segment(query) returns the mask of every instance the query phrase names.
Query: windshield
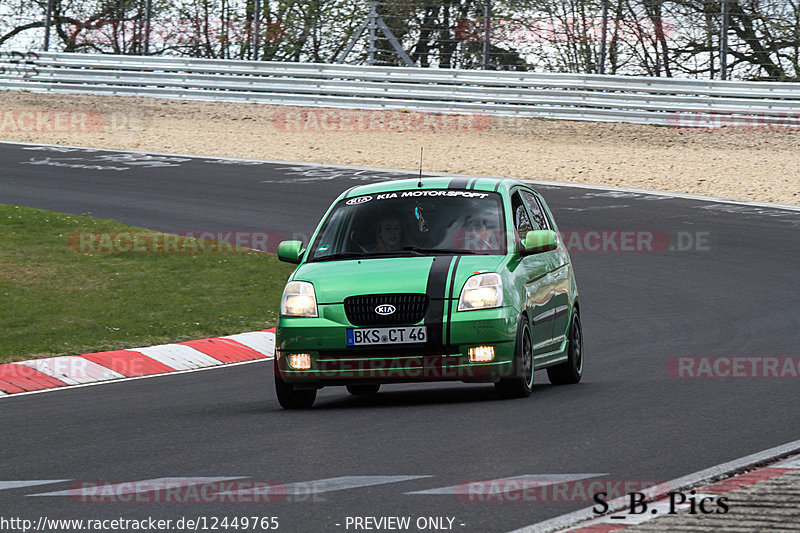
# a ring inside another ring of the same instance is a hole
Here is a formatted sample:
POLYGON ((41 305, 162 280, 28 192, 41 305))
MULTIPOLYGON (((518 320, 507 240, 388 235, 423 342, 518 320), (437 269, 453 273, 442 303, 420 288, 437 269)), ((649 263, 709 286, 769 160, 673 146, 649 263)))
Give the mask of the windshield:
POLYGON ((457 190, 409 190, 355 197, 339 202, 329 216, 311 248, 309 261, 376 257, 451 254, 504 254, 506 250, 506 237, 501 198, 497 193, 457 190))

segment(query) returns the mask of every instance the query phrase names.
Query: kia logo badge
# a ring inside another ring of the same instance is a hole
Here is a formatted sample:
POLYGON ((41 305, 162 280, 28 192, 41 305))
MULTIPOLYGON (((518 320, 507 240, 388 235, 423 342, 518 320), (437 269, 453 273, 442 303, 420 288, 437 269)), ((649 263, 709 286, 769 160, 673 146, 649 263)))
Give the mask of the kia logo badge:
POLYGON ((375 310, 376 313, 383 316, 390 315, 396 312, 395 306, 388 304, 384 304, 376 307, 375 310))
POLYGON ((372 196, 359 196, 361 197, 357 197, 347 200, 346 203, 348 205, 357 205, 363 203, 368 202, 372 200, 372 196))

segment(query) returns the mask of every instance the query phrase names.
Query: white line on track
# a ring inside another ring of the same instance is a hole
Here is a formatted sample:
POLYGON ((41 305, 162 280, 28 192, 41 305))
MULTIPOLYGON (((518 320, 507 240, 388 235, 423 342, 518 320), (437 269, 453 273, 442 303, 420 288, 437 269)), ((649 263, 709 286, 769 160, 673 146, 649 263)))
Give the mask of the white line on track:
POLYGON ((471 483, 477 483, 481 486, 481 496, 501 494, 509 490, 517 490, 512 482, 518 482, 529 488, 541 487, 604 476, 609 474, 530 474, 491 480, 482 480, 468 481, 458 485, 410 492, 405 494, 444 495, 465 495, 469 494, 471 483))
POLYGON ((70 479, 60 479, 56 480, 30 480, 8 481, 0 481, 0 490, 6 490, 34 486, 64 482, 71 481, 70 479))
MULTIPOLYGON (((286 495, 308 495, 366 487, 432 477, 428 475, 414 475, 410 476, 345 476, 288 484, 284 486, 286 495)), ((238 491, 219 493, 223 495, 254 495, 262 493, 266 490, 275 490, 271 488, 260 487, 252 489, 246 489, 238 491)))
POLYGON ((431 477, 427 475, 414 475, 412 476, 345 476, 306 482, 295 483, 286 485, 286 494, 315 494, 378 485, 431 477))
POLYGON ((243 475, 236 477, 168 477, 109 484, 89 484, 91 486, 51 492, 32 494, 26 496, 35 497, 90 496, 108 494, 114 495, 133 494, 172 489, 190 486, 244 479, 243 475))

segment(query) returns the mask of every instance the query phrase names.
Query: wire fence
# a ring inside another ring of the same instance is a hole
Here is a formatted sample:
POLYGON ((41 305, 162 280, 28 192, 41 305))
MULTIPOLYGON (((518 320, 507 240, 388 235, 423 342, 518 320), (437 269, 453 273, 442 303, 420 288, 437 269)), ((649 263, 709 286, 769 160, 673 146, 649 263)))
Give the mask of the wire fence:
POLYGON ((387 0, 4 0, 0 8, 0 53, 44 50, 70 52, 180 56, 201 58, 471 69, 753 80, 794 81, 800 80, 800 2, 792 0, 387 0))

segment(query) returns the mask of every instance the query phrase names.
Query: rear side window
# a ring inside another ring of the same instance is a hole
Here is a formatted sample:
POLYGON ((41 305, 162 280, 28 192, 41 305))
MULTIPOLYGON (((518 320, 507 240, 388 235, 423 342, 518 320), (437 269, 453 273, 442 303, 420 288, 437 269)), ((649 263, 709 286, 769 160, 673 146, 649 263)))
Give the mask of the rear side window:
POLYGON ((512 211, 514 218, 514 222, 515 228, 521 240, 524 240, 528 232, 534 229, 523 202, 518 191, 512 196, 512 211))
POLYGON ((522 190, 520 193, 531 215, 532 229, 535 230, 543 230, 548 229, 548 226, 546 217, 538 199, 534 194, 528 191, 522 190))

